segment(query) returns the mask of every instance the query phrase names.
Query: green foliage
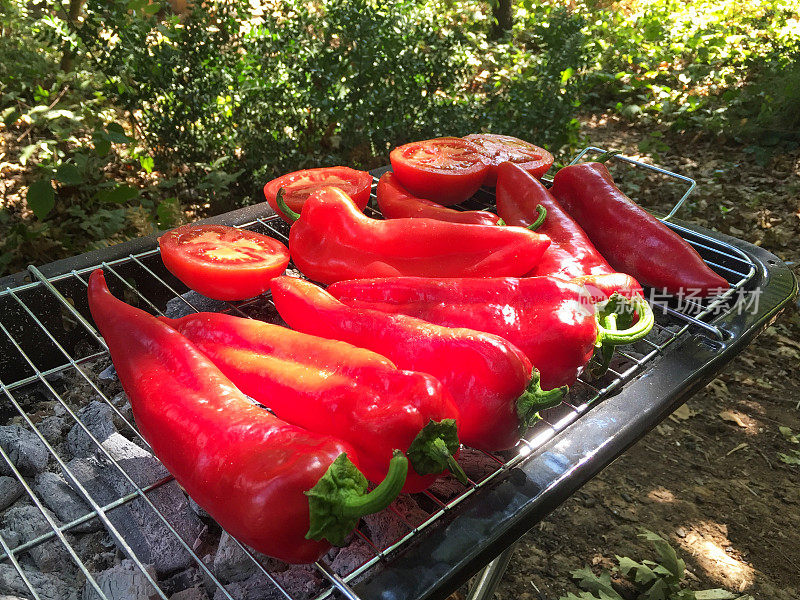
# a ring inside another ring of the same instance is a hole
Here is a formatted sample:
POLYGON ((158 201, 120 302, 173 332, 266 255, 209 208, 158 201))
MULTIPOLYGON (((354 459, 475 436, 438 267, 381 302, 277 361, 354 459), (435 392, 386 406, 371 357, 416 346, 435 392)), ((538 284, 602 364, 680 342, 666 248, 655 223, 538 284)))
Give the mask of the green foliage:
POLYGON ((628 119, 645 123, 661 123, 679 130, 696 129, 731 135, 747 143, 770 147, 780 144, 800 142, 800 28, 797 4, 789 0, 722 2, 699 0, 688 3, 675 0, 639 0, 627 11, 614 4, 603 10, 585 4, 581 10, 588 22, 587 32, 593 41, 589 52, 595 62, 587 78, 587 103, 593 108, 614 110, 628 119))
MULTIPOLYGON (((800 465, 800 450, 796 448, 790 448, 787 453, 778 453, 778 457, 783 463, 791 465, 800 465)), ((800 434, 795 434, 790 427, 780 426, 779 430, 784 439, 791 444, 795 445, 800 444, 800 434)))
MULTIPOLYGON (((627 557, 616 556, 618 566, 613 569, 614 578, 624 579, 628 588, 635 590, 624 597, 634 597, 639 600, 752 600, 752 597, 739 595, 718 588, 699 591, 688 590, 684 585, 685 562, 679 558, 673 547, 662 537, 646 529, 638 536, 652 543, 659 558, 659 561, 645 560, 640 562, 627 557)), ((624 600, 619 591, 620 585, 615 586, 611 572, 605 570, 598 576, 588 566, 571 572, 577 584, 584 591, 577 595, 569 593, 560 600, 624 600)))

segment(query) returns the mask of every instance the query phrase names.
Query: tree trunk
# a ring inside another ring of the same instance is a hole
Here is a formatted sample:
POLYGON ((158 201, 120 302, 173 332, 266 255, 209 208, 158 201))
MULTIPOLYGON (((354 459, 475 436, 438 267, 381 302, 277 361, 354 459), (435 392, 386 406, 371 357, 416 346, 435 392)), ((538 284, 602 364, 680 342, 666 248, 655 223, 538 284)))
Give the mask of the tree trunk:
POLYGON ((490 38, 496 40, 501 38, 511 31, 513 23, 512 18, 512 0, 491 0, 492 13, 493 19, 492 26, 490 34, 490 38))
MULTIPOLYGON (((77 22, 82 10, 85 0, 70 0, 67 21, 67 25, 70 31, 74 31, 77 22)), ((60 67, 62 71, 67 72, 72 69, 74 55, 68 42, 66 42, 63 51, 60 67)))

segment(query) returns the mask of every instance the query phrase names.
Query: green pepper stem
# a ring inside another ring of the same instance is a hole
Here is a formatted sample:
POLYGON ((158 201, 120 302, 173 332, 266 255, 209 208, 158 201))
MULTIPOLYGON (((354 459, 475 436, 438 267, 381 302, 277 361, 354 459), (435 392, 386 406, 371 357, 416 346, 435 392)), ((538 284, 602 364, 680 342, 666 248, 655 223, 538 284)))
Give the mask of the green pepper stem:
POLYGON ((284 188, 280 188, 277 193, 276 198, 276 202, 281 212, 288 218, 292 220, 292 222, 296 221, 300 218, 300 214, 294 211, 285 203, 284 196, 284 188))
POLYGON ((605 152, 597 158, 594 162, 599 163, 604 163, 613 157, 622 153, 618 150, 610 150, 605 152))
POLYGON ((441 438, 437 438, 432 442, 433 449, 447 465, 448 468, 458 481, 466 485, 468 481, 466 474, 450 452, 445 441, 441 438))
POLYGON ((526 228, 532 231, 536 231, 542 224, 546 218, 547 212, 546 208, 543 205, 539 204, 535 207, 538 213, 537 219, 530 225, 526 228))
POLYGON ((598 336, 598 345, 609 345, 613 346, 629 344, 644 338, 651 330, 655 321, 652 309, 645 299, 638 295, 628 299, 616 293, 609 299, 609 303, 626 304, 638 312, 638 321, 628 329, 616 330, 616 316, 614 312, 607 314, 598 314, 597 318, 598 336), (611 315, 615 315, 612 320, 607 320, 611 315), (610 327, 605 327, 606 321, 610 327))
POLYGON ((505 221, 501 218, 500 217, 496 223, 497 226, 506 226, 506 225, 505 221))
POLYGON ((370 492, 360 496, 349 496, 340 506, 341 515, 348 518, 357 518, 383 510, 398 496, 405 482, 408 469, 408 460, 399 450, 395 450, 389 465, 387 474, 383 481, 370 492))
POLYGON ((527 429, 539 420, 539 411, 547 409, 558 405, 562 402, 563 397, 568 393, 568 387, 564 386, 548 390, 542 390, 540 383, 540 372, 534 368, 531 375, 531 379, 526 387, 525 391, 517 398, 516 403, 517 415, 519 419, 519 427, 521 435, 527 429))

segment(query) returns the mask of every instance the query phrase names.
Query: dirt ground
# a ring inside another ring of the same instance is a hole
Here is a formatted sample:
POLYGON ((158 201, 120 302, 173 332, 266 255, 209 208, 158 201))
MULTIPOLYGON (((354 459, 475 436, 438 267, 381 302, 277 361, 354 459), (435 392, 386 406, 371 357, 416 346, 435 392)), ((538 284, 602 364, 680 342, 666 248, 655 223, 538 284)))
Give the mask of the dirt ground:
MULTIPOLYGON (((782 425, 800 433, 800 316, 795 306, 785 313, 716 379, 521 540, 495 597, 499 600, 555 600, 569 592, 580 593, 570 576, 571 571, 590 565, 596 573, 616 565, 615 554, 639 560, 655 557, 651 545, 636 535, 646 528, 666 537, 686 561, 690 589, 722 588, 767 600, 797 600, 800 593, 800 466, 783 463, 778 455, 797 447, 778 430, 782 425)), ((612 120, 593 118, 584 127, 593 144, 659 163, 698 180, 698 189, 679 217, 761 245, 784 259, 800 274, 800 152, 776 157, 767 167, 758 166, 740 145, 668 135, 649 139, 642 130, 612 120), (659 149, 654 156, 638 149, 644 139, 643 149, 659 149)), ((675 197, 648 196, 652 206, 667 207, 675 197)))

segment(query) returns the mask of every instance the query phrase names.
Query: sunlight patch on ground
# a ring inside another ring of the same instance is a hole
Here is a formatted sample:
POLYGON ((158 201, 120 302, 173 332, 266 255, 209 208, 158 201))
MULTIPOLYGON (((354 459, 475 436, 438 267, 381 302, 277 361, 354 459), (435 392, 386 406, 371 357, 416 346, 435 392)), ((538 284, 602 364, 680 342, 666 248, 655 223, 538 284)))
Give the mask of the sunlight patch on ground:
POLYGON ((704 521, 691 525, 684 526, 687 532, 685 537, 677 540, 684 552, 690 554, 699 567, 703 569, 708 577, 725 589, 741 592, 745 591, 753 585, 755 574, 755 569, 740 558, 740 552, 733 548, 727 537, 727 526, 713 522, 704 521))
POLYGON ((660 503, 674 503, 676 499, 673 493, 669 490, 661 486, 658 486, 649 492, 647 496, 650 500, 660 503))

